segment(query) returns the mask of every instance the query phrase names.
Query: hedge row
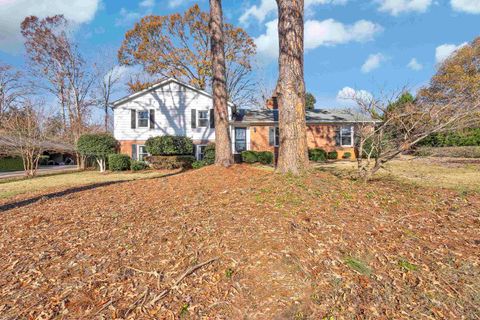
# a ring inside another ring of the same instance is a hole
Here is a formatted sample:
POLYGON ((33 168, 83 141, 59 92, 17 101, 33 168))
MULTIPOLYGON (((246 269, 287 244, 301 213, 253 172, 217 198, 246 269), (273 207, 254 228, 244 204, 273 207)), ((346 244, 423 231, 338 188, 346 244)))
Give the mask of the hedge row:
POLYGON ((20 157, 2 157, 4 158, 0 158, 0 172, 15 171, 19 171, 24 170, 22 158, 20 157))
POLYGON ((423 146, 438 147, 443 147, 466 146, 480 146, 480 128, 475 128, 473 129, 469 129, 462 131, 450 133, 443 133, 433 134, 428 137, 419 144, 423 146))
POLYGON ((264 151, 244 151, 241 153, 242 159, 242 161, 248 163, 254 163, 258 162, 264 164, 269 165, 273 164, 274 160, 274 156, 272 152, 264 151))
POLYGON ((415 150, 415 155, 420 156, 445 157, 464 158, 480 158, 480 147, 472 146, 467 146, 463 147, 421 147, 415 150))
MULTIPOLYGON (((309 152, 309 159, 310 161, 319 162, 325 162, 327 159, 332 160, 336 160, 338 157, 338 152, 336 151, 328 152, 320 148, 316 148, 312 149, 309 149, 308 154, 309 152)), ((347 157, 350 158, 351 154, 347 152, 350 156, 347 157)))
POLYGON ((146 157, 146 159, 154 169, 165 169, 169 170, 176 169, 191 169, 192 165, 195 161, 195 157, 190 155, 179 155, 177 156, 150 156, 146 157))
POLYGON ((192 141, 189 137, 174 136, 168 136, 153 137, 148 139, 145 144, 146 149, 149 154, 153 156, 159 156, 182 155, 193 155, 194 150, 194 146, 192 141))

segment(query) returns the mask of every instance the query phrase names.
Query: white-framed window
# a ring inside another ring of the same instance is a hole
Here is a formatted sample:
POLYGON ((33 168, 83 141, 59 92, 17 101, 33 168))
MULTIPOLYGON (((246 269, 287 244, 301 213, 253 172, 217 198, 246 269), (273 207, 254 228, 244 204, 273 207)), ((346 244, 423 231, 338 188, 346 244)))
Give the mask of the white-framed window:
POLYGON ((149 111, 139 111, 137 112, 138 124, 138 128, 148 128, 149 126, 149 111))
POLYGON ((205 149, 207 145, 197 145, 196 148, 196 157, 199 161, 203 160, 205 152, 205 149))
POLYGON ((149 155, 146 149, 145 145, 138 145, 138 153, 137 151, 138 156, 138 160, 140 161, 144 161, 144 158, 149 155))
POLYGON ((197 114, 198 124, 197 122, 197 127, 209 127, 209 111, 207 110, 198 110, 197 114))
POLYGON ((354 143, 354 141, 353 126, 349 125, 345 126, 340 126, 337 130, 336 135, 337 145, 344 147, 352 147, 354 143))
POLYGON ((275 147, 279 147, 280 143, 279 127, 275 127, 274 141, 274 145, 275 147))

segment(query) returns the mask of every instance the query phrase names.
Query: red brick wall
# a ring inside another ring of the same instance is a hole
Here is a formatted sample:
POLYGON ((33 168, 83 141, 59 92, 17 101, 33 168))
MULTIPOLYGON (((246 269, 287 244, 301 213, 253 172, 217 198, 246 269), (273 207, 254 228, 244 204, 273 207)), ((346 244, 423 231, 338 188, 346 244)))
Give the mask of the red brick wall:
MULTIPOLYGON (((351 156, 351 159, 355 159, 355 151, 353 147, 336 147, 335 136, 336 125, 321 125, 307 125, 307 143, 309 148, 321 148, 328 152, 337 151, 339 159, 342 159, 344 153, 350 152, 351 156)), ((250 149, 256 151, 269 151, 274 152, 274 148, 269 145, 269 126, 262 125, 264 126, 250 126, 250 149)))
POLYGON ((120 144, 120 153, 129 155, 131 158, 132 154, 132 145, 135 144, 140 145, 144 145, 146 141, 142 140, 136 141, 138 140, 123 140, 119 142, 120 144))

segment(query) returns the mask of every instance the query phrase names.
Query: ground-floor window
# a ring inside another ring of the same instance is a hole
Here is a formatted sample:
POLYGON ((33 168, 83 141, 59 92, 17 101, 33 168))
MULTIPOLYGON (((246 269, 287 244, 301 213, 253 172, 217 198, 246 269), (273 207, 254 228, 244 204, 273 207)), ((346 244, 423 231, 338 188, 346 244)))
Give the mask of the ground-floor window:
POLYGON ((235 128, 235 151, 236 153, 240 153, 247 150, 247 128, 242 127, 239 127, 235 128))
POLYGON ((146 149, 145 145, 138 145, 138 160, 140 161, 144 161, 145 157, 149 155, 146 149))
POLYGON ((353 131, 353 126, 347 125, 349 126, 339 126, 336 131, 336 144, 337 146, 348 147, 352 147, 353 145, 353 140, 354 136, 353 131))
POLYGON ((205 151, 206 145, 197 145, 196 148, 196 156, 197 160, 203 160, 205 153, 205 151))

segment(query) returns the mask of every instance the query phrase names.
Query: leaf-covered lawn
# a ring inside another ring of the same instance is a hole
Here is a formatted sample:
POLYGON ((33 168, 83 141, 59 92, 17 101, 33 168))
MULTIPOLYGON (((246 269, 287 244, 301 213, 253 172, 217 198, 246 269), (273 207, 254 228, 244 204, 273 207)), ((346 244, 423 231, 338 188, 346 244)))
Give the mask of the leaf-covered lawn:
POLYGON ((103 183, 117 181, 125 181, 150 178, 159 177, 165 174, 165 172, 157 171, 130 172, 111 172, 101 173, 97 171, 88 171, 54 174, 46 176, 39 176, 33 179, 17 179, 13 180, 9 179, 0 179, 0 200, 22 194, 29 193, 30 195, 34 193, 46 193, 53 190, 57 190, 69 187, 74 187, 96 183, 103 183))
POLYGON ((239 165, 229 169, 210 167, 164 178, 129 182, 78 192, 5 211, 0 214, 0 313, 4 318, 127 319, 214 319, 331 319, 351 318, 392 319, 474 319, 479 317, 480 294, 480 199, 477 193, 465 193, 378 181, 367 185, 337 178, 327 173, 317 172, 298 178, 277 175, 265 170, 239 165))

